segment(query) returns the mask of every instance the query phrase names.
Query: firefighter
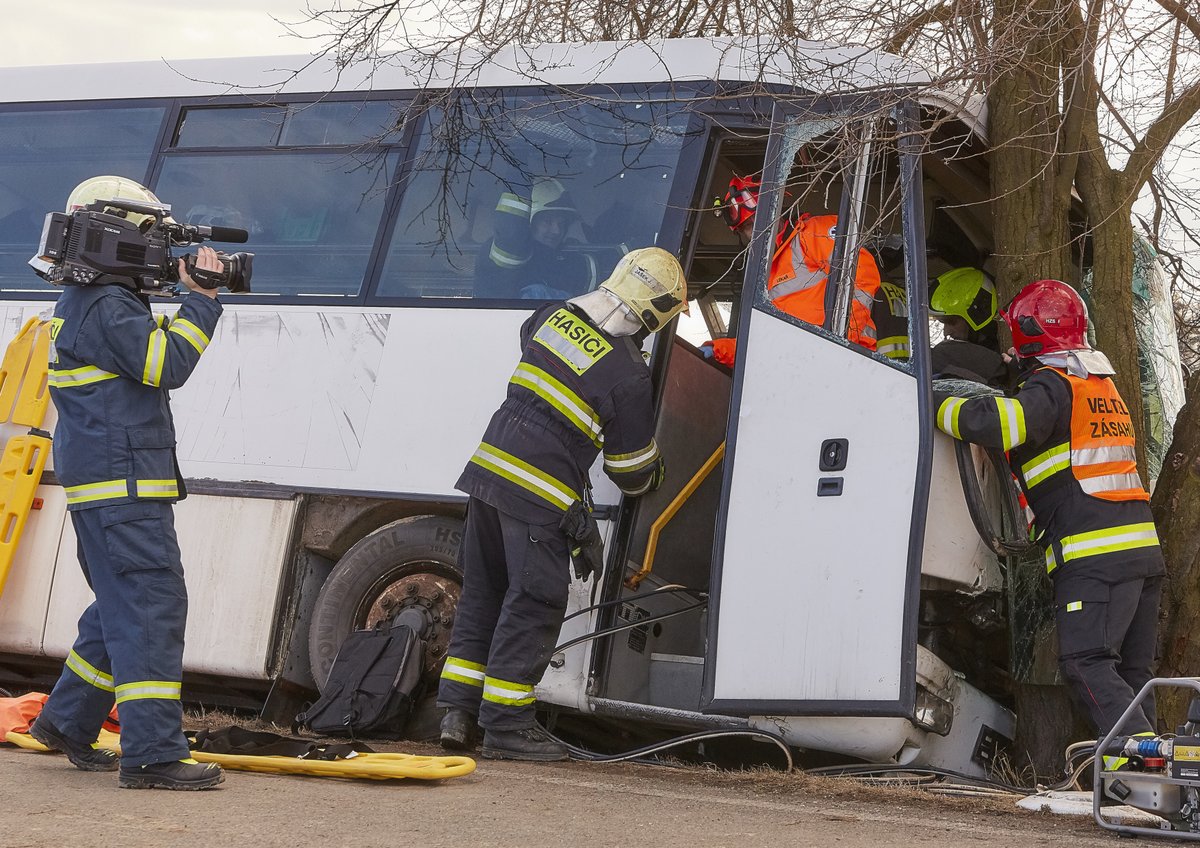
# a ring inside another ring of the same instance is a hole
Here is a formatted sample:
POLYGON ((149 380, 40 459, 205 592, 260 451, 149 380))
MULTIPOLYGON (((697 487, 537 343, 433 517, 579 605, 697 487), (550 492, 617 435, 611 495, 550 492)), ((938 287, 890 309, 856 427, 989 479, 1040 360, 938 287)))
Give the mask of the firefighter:
POLYGON ((907 292, 903 284, 882 279, 870 312, 878 334, 876 351, 891 360, 906 363, 911 357, 911 346, 909 336, 909 321, 907 292))
POLYGON ((955 377, 972 380, 1005 390, 1009 388, 1015 375, 1010 364, 999 351, 996 317, 997 305, 994 283, 984 271, 973 267, 959 267, 941 274, 930 282, 930 313, 942 323, 945 338, 930 351, 933 377, 955 377))
MULTIPOLYGON (((796 221, 787 220, 776 235, 768 285, 768 296, 777 308, 807 323, 822 327, 825 320, 825 295, 836 231, 837 215, 812 216, 804 212, 796 221)), ((860 248, 847 336, 850 341, 872 351, 877 349, 877 332, 872 313, 880 286, 880 275, 875 260, 867 250, 860 248)), ((720 209, 727 224, 745 244, 749 242, 758 202, 761 183, 757 178, 733 176, 720 209)), ((736 339, 717 339, 702 345, 704 355, 731 367, 736 357, 736 339)))
POLYGON ((455 486, 470 495, 461 553, 464 586, 441 679, 438 705, 449 708, 441 724, 441 743, 459 751, 473 747, 477 724, 484 729, 482 755, 486 758, 551 761, 566 758, 567 750, 535 724, 534 687, 547 668, 567 606, 570 560, 579 579, 599 578, 602 549, 598 528, 591 514, 589 470, 602 448, 605 471, 627 497, 655 490, 663 480, 665 466, 654 439, 653 386, 640 346, 647 335, 661 329, 686 306, 686 285, 678 260, 663 249, 652 247, 630 251, 595 292, 541 307, 521 326, 522 357, 508 384, 507 395, 455 486))
MULTIPOLYGON (((1101 736, 1108 732, 1151 675, 1164 562, 1144 487, 1137 472, 1133 421, 1113 382, 1113 369, 1103 354, 1090 348, 1086 340, 1087 310, 1080 296, 1062 281, 1042 280, 1027 285, 1002 312, 1026 377, 1014 397, 985 396, 968 399, 935 392, 937 426, 952 437, 1005 450, 1034 515, 1034 536, 1044 548, 1046 567, 1053 584, 1061 671, 1101 736)), ((1156 721, 1154 701, 1148 697, 1126 725, 1130 733, 1153 733, 1156 721)))
MULTIPOLYGON (((54 471, 65 492, 83 574, 96 597, 78 622, 78 634, 59 679, 29 733, 47 747, 65 752, 74 766, 87 771, 119 770, 118 785, 124 788, 205 789, 224 780, 220 767, 191 760, 182 729, 181 683, 187 596, 171 505, 186 495, 178 469, 168 392, 184 384, 208 345, 222 311, 214 290, 200 288, 179 260, 179 277, 188 290, 174 318, 154 314, 133 280, 105 275, 95 285, 63 287, 52 317, 49 387, 58 418, 53 444, 54 471), (91 746, 115 702, 120 712, 122 758, 91 746)), ((68 214, 102 198, 158 203, 152 192, 123 177, 96 177, 79 184, 68 198, 68 214)), ((201 246, 196 259, 196 275, 222 270, 215 250, 201 246)), ((148 217, 128 213, 135 224, 148 217)))
POLYGON ((579 219, 579 213, 561 181, 554 178, 538 179, 528 192, 507 191, 500 195, 494 214, 494 235, 475 261, 476 297, 514 299, 518 298, 561 299, 574 293, 592 290, 599 280, 601 259, 595 253, 563 250, 571 241, 568 236, 572 227, 579 219))

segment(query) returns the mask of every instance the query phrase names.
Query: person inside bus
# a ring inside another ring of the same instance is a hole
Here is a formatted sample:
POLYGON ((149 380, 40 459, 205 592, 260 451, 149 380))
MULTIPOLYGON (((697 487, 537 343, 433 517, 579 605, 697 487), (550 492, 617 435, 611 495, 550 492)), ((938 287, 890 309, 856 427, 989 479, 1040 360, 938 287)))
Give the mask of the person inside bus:
POLYGON ((602 450, 604 472, 628 498, 658 489, 665 476, 665 466, 654 436, 654 385, 641 349, 646 336, 662 329, 687 308, 687 285, 677 258, 659 247, 631 250, 596 291, 541 306, 525 322, 520 330, 521 357, 507 386, 507 396, 490 421, 480 443, 455 485, 469 496, 460 558, 464 580, 436 702, 447 711, 441 723, 440 744, 455 751, 472 749, 481 726, 484 758, 543 761, 567 759, 567 748, 535 724, 535 689, 552 657, 567 606, 572 560, 577 579, 599 582, 603 566, 603 543, 592 510, 589 473, 602 450))
POLYGON ((570 234, 579 219, 577 207, 559 179, 543 178, 535 182, 527 194, 515 186, 500 195, 493 218, 493 237, 479 253, 475 264, 476 297, 508 299, 562 299, 594 289, 600 273, 596 257, 592 253, 564 249, 575 243, 570 234))
POLYGON ((971 380, 1004 390, 1012 388, 1016 366, 1000 352, 996 319, 997 303, 994 283, 986 272, 974 267, 959 267, 943 273, 930 282, 930 314, 939 320, 943 327, 944 339, 931 350, 931 367, 933 378, 952 377, 971 380))
MULTIPOLYGON (((797 218, 785 217, 777 227, 768 283, 768 295, 774 305, 784 312, 810 324, 822 326, 825 320, 825 295, 836 231, 837 216, 802 213, 797 218)), ((859 250, 847 337, 851 342, 872 351, 877 349, 877 331, 872 312, 880 286, 880 275, 875 260, 866 249, 859 250)), ((745 245, 749 244, 758 203, 761 182, 758 178, 733 176, 720 208, 726 223, 745 245)), ((732 367, 736 356, 736 339, 726 338, 704 343, 701 350, 705 356, 732 367)))

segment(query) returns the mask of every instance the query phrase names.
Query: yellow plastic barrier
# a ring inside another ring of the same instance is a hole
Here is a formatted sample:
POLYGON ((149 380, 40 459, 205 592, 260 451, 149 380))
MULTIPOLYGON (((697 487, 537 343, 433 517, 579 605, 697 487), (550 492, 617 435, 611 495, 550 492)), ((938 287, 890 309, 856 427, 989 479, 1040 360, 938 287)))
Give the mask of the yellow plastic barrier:
POLYGON ((9 344, 0 363, 0 422, 8 421, 29 363, 38 327, 41 323, 36 316, 26 321, 16 336, 9 344))
POLYGON ((42 436, 24 435, 10 438, 0 458, 0 592, 2 592, 9 572, 51 448, 51 440, 42 436))
MULTIPOLYGON (((476 762, 471 758, 463 756, 422 756, 399 753, 362 753, 350 758, 329 761, 302 759, 294 757, 217 754, 192 750, 191 755, 196 761, 217 763, 224 768, 274 774, 290 774, 377 780, 395 779, 442 780, 468 775, 476 769, 476 762)), ((27 734, 10 732, 6 736, 6 741, 26 749, 43 752, 50 750, 27 734)), ((118 735, 102 730, 94 746, 120 752, 118 735)))

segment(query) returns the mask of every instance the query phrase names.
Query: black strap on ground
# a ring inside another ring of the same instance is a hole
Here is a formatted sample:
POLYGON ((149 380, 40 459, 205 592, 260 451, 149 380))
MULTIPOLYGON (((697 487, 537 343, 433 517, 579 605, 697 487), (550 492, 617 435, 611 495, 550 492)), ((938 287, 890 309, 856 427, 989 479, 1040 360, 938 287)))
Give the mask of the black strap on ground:
POLYGON ((280 756, 314 760, 334 760, 346 757, 353 753, 374 753, 370 748, 360 743, 348 744, 328 744, 262 731, 252 731, 235 726, 209 730, 184 731, 191 749, 216 754, 229 754, 259 756, 280 756))

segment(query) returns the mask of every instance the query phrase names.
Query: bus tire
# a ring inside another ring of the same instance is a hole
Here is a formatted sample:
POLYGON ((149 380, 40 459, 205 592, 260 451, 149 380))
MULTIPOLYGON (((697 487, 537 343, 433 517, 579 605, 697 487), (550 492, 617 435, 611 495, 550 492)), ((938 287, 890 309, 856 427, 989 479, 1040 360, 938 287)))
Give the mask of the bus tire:
POLYGON ((447 649, 462 580, 458 560, 463 525, 460 519, 440 516, 420 516, 401 519, 377 529, 355 543, 337 563, 316 599, 308 635, 311 673, 319 688, 323 688, 339 646, 352 631, 372 626, 395 615, 410 605, 424 606, 433 622, 426 645, 425 676, 427 687, 431 680, 434 685, 447 649))

